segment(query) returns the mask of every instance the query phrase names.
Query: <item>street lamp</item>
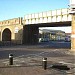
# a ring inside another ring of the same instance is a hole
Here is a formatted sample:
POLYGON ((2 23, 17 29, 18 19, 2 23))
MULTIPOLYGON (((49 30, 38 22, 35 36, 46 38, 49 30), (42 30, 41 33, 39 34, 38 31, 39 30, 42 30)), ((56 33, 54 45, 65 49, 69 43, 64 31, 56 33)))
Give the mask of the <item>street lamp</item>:
POLYGON ((70 9, 69 14, 75 14, 75 0, 70 0, 69 9, 70 9))

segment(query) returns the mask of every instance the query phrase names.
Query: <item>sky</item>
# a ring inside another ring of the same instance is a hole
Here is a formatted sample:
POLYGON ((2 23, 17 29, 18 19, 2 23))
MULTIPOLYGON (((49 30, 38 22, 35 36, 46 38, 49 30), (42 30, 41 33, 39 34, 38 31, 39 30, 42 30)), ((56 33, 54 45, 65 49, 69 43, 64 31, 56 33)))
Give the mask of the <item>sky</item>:
POLYGON ((24 15, 34 13, 38 13, 39 12, 52 10, 64 8, 68 8, 69 0, 0 0, 0 21, 3 20, 10 19, 11 18, 24 17, 24 15))
POLYGON ((52 10, 64 8, 68 8, 69 2, 69 0, 0 0, 0 21, 10 19, 19 17, 23 17, 28 14, 42 12, 52 10))
POLYGON ((71 33, 71 26, 66 26, 68 27, 43 27, 38 29, 45 29, 56 30, 60 30, 65 32, 66 33, 71 33))

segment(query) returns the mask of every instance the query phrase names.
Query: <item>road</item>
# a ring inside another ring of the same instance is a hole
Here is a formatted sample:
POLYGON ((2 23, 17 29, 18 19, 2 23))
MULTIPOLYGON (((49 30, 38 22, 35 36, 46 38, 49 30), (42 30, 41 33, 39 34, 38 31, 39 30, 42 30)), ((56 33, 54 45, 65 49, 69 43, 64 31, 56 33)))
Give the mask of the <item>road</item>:
POLYGON ((51 42, 42 42, 37 45, 28 45, 28 46, 24 46, 23 45, 21 46, 20 44, 19 46, 1 46, 1 48, 0 48, 0 59, 7 59, 10 53, 12 53, 14 55, 14 57, 22 56, 22 55, 36 54, 37 55, 37 54, 41 54, 42 53, 42 55, 41 56, 46 56, 46 57, 53 56, 53 55, 57 55, 57 56, 64 56, 64 51, 63 51, 60 53, 61 52, 55 51, 56 49, 59 49, 59 50, 63 48, 65 48, 65 49, 70 49, 70 47, 71 45, 70 45, 70 42, 58 42, 56 41, 56 42, 55 41, 51 41, 51 42), (46 51, 48 47, 48 51, 51 51, 52 50, 52 52, 48 52, 46 51), (40 49, 42 49, 40 50, 40 49), (41 50, 43 50, 41 51, 41 50), (45 48, 46 48, 46 49, 45 48), (44 49, 45 49, 45 50, 44 49), (54 54, 55 53, 55 54, 54 54), (63 54, 62 54, 63 53, 63 54))

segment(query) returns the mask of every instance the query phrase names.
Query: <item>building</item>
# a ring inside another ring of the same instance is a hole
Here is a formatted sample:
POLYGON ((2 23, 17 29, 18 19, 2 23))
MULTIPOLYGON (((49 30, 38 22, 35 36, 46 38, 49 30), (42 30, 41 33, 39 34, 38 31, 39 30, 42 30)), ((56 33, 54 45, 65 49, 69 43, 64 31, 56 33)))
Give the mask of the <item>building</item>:
POLYGON ((65 39, 66 35, 64 31, 58 30, 52 30, 44 29, 40 29, 39 32, 40 36, 39 37, 39 42, 44 41, 42 42, 55 41, 65 41, 65 39))

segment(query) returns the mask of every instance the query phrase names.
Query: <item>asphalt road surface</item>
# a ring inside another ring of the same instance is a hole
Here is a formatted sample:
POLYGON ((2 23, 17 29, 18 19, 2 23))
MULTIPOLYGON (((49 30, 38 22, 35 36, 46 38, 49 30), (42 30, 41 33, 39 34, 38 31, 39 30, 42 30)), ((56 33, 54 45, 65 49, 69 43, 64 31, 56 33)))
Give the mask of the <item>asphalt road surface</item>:
POLYGON ((43 56, 50 57, 55 55, 56 57, 59 56, 65 56, 64 52, 66 48, 67 49, 70 49, 70 45, 71 47, 70 42, 55 42, 51 41, 53 42, 42 42, 37 45, 33 45, 23 46, 24 45, 20 46, 22 45, 14 46, 1 46, 0 51, 0 59, 7 59, 10 53, 11 53, 15 56, 14 57, 22 56, 23 55, 35 54, 37 54, 35 55, 40 54, 40 56, 43 56), (60 49, 63 49, 63 51, 60 51, 60 49), (47 48, 48 50, 50 52, 47 52, 47 48), (56 49, 59 49, 57 52, 56 49), (41 49, 41 50, 40 51, 40 49, 41 49))

